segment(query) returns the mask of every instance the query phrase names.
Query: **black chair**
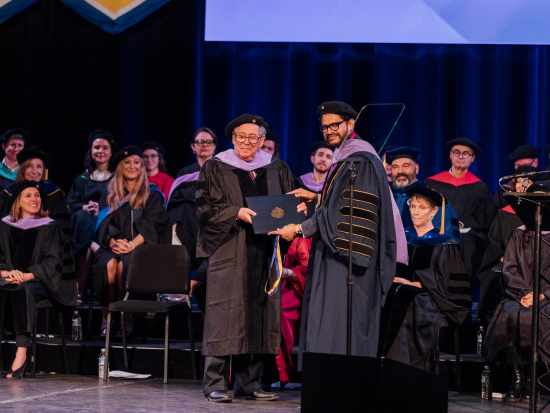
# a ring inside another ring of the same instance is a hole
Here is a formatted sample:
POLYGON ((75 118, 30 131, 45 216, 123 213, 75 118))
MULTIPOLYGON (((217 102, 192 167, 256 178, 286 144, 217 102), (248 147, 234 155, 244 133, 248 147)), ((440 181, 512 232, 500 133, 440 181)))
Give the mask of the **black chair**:
MULTIPOLYGON (((133 293, 141 293, 156 294, 161 293, 188 294, 190 289, 190 261, 187 249, 179 245, 149 245, 145 244, 137 247, 133 254, 128 270, 126 285, 126 296, 124 300, 110 304, 108 310, 105 361, 105 374, 103 379, 107 381, 112 312, 121 312, 121 331, 125 332, 124 317, 125 312, 144 313, 158 313, 165 314, 165 341, 164 364, 164 383, 168 383, 169 331, 169 318, 171 314, 187 313, 187 318, 191 350, 193 375, 194 380, 198 377, 196 367, 195 350, 191 318, 191 310, 185 301, 181 302, 148 301, 140 300, 128 300, 128 294, 133 293)), ((128 372, 127 340, 126 335, 122 334, 124 357, 124 368, 128 372)))
MULTIPOLYGON (((454 337, 454 344, 456 367, 457 376, 456 380, 457 386, 457 390, 459 393, 462 389, 461 384, 461 368, 460 361, 461 361, 459 345, 459 330, 460 326, 455 323, 451 321, 445 320, 446 324, 440 328, 447 328, 451 329, 454 337)), ((440 330, 437 337, 434 350, 434 373, 439 374, 440 348, 440 330)))
POLYGON ((63 308, 57 305, 55 305, 49 300, 38 301, 36 305, 36 309, 34 317, 34 324, 32 338, 31 365, 31 377, 35 378, 36 362, 37 319, 38 309, 45 309, 46 323, 45 321, 46 336, 48 336, 49 330, 49 309, 53 308, 57 309, 58 313, 62 346, 62 351, 64 371, 65 374, 69 374, 68 360, 66 348, 66 341, 63 318, 63 308))

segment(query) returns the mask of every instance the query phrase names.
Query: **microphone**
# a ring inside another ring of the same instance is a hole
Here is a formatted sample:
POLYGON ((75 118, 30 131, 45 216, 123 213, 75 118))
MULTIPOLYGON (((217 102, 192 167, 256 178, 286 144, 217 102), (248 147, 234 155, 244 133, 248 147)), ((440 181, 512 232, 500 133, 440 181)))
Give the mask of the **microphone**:
POLYGON ((549 171, 540 171, 536 172, 531 172, 519 174, 516 174, 502 177, 500 180, 508 179, 519 178, 527 177, 540 174, 546 173, 549 171))

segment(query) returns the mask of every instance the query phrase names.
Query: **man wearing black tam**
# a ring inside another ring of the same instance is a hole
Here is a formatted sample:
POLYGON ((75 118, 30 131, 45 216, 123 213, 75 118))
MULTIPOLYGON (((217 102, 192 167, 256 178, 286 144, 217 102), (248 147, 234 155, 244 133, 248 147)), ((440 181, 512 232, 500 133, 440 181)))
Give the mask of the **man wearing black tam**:
MULTIPOLYGON (((234 148, 220 153, 205 162, 202 167, 198 178, 196 196, 196 211, 199 223, 197 242, 197 258, 208 259, 206 299, 202 354, 206 356, 203 389, 206 399, 215 402, 231 402, 232 398, 227 393, 231 365, 235 376, 234 396, 257 400, 273 400, 278 397, 273 393, 262 391, 258 381, 263 374, 264 357, 275 363, 274 359, 279 350, 281 331, 281 288, 270 294, 266 293, 265 284, 272 285, 277 275, 270 271, 270 262, 273 253, 275 237, 254 234, 251 218, 257 214, 247 207, 246 197, 284 194, 294 189, 294 178, 287 164, 260 149, 264 142, 268 125, 262 117, 245 113, 229 123, 225 131, 227 137, 231 139, 234 148)), ((304 211, 307 207, 302 203, 297 210, 304 211)), ((287 244, 281 253, 286 253, 287 244)))
POLYGON ((450 154, 452 165, 449 171, 442 172, 425 180, 426 184, 442 194, 454 208, 460 222, 461 234, 461 252, 464 259, 465 267, 474 288, 478 284, 477 273, 484 252, 487 246, 487 234, 496 213, 493 202, 491 192, 488 186, 468 170, 470 166, 482 150, 473 142, 466 138, 457 138, 446 143, 450 154))
MULTIPOLYGON (((521 145, 508 155, 508 160, 514 163, 514 170, 517 170, 519 166, 538 167, 538 160, 537 149, 530 145, 521 145)), ((504 198, 504 189, 499 186, 493 198, 496 209, 501 209, 507 206, 508 204, 504 198)), ((504 184, 505 189, 512 191, 515 190, 508 184, 504 184)))
POLYGON ((353 164, 356 176, 354 185, 352 259, 354 271, 352 338, 351 355, 377 357, 380 313, 386 294, 394 279, 396 262, 407 262, 406 240, 397 209, 390 192, 384 166, 371 145, 360 138, 354 131, 356 112, 345 102, 324 102, 316 109, 324 139, 336 148, 333 159, 333 164, 320 195, 302 189, 291 192, 304 200, 321 203, 312 217, 299 225, 288 225, 275 233, 290 241, 297 237, 313 238, 305 284, 300 339, 299 370, 303 351, 346 355, 347 281, 349 256, 350 168, 353 164))

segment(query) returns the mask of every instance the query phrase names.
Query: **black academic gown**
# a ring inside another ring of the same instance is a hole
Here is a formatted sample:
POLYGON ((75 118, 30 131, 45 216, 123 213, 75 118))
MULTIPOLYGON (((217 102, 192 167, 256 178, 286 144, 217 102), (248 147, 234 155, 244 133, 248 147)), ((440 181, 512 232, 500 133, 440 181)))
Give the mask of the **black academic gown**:
POLYGON ((426 184, 442 194, 451 204, 454 208, 458 218, 463 224, 465 228, 470 228, 469 232, 461 234, 461 251, 464 261, 466 271, 469 275, 473 286, 478 285, 477 272, 488 242, 487 234, 494 219, 496 212, 490 190, 487 185, 472 174, 468 172, 460 179, 455 178, 448 172, 443 172, 425 180, 426 184))
MULTIPOLYGON (((512 233, 505 250, 502 274, 504 290, 504 297, 496 309, 487 329, 484 345, 487 349, 487 361, 493 360, 500 350, 512 346, 514 342, 513 332, 517 327, 519 338, 518 346, 525 347, 530 346, 532 329, 532 307, 526 308, 520 304, 522 297, 532 292, 532 275, 534 271, 534 240, 532 236, 526 241, 526 232, 522 229, 516 229, 512 233)), ((547 316, 540 316, 540 324, 539 339, 550 330, 550 285, 546 280, 550 279, 550 248, 545 242, 541 242, 542 268, 540 292, 547 298, 541 302, 541 309, 547 316)), ((543 350, 539 353, 545 364, 549 364, 550 358, 545 354, 550 354, 550 340, 546 339, 538 346, 543 350)), ((550 243, 550 234, 544 234, 543 238, 550 243)))
POLYGON ((494 220, 489 231, 488 237, 489 243, 483 257, 482 263, 478 271, 478 278, 480 281, 480 297, 476 312, 478 318, 484 322, 489 312, 493 312, 501 299, 501 281, 502 267, 501 258, 503 257, 507 242, 513 230, 523 225, 522 221, 509 206, 500 210, 494 220))
POLYGON ((99 202, 102 195, 107 189, 110 179, 103 181, 95 181, 91 179, 89 172, 85 172, 75 178, 66 200, 70 212, 73 231, 74 253, 81 253, 88 247, 93 237, 97 221, 97 217, 82 209, 83 206, 88 204, 89 201, 99 202))
POLYGON ((438 229, 434 229, 422 237, 417 236, 414 226, 406 229, 408 243, 409 265, 397 264, 397 277, 404 278, 412 282, 420 282, 423 288, 394 283, 391 290, 395 294, 386 304, 383 310, 382 320, 390 320, 386 337, 381 355, 420 368, 429 368, 428 358, 432 354, 440 328, 448 322, 461 325, 471 310, 471 289, 468 275, 465 271, 459 248, 456 242, 446 234, 440 235, 438 229))
POLYGON ((354 279, 353 290, 352 338, 351 355, 377 357, 380 313, 387 293, 394 279, 397 247, 391 196, 384 167, 379 158, 371 153, 360 151, 352 154, 335 165, 325 182, 322 205, 302 227, 313 224, 318 230, 312 242, 304 292, 300 338, 299 367, 300 371, 303 352, 346 354, 347 284, 349 253, 349 191, 350 163, 355 162, 356 177, 354 187, 354 200, 353 275, 354 279))
POLYGON ((64 240, 61 229, 56 221, 36 228, 24 229, 16 228, 0 221, 0 270, 18 270, 32 273, 36 279, 45 285, 50 297, 63 305, 70 306, 76 306, 76 279, 73 273, 64 273, 63 253, 64 249, 64 240))
MULTIPOLYGON (((110 239, 125 239, 129 241, 141 234, 147 244, 160 244, 163 240, 163 233, 169 223, 169 215, 165 207, 164 197, 160 191, 152 189, 143 209, 133 209, 128 201, 107 216, 100 224, 96 232, 95 238, 100 247, 94 254, 93 270, 95 274, 94 283, 95 292, 99 294, 102 306, 107 306, 108 292, 108 286, 107 263, 112 259, 123 262, 123 291, 119 291, 119 298, 123 298, 125 294, 126 275, 133 251, 125 254, 115 254, 109 246, 110 239)), ((100 209, 106 207, 106 194, 104 194, 99 203, 100 209)))
POLYGON ((191 174, 197 172, 199 172, 201 169, 198 163, 199 162, 192 164, 185 167, 184 167, 178 171, 176 178, 177 178, 184 175, 191 174))
MULTIPOLYGON (((252 353, 277 354, 279 350, 281 330, 281 287, 270 297, 264 290, 269 277, 270 285, 275 282, 274 274, 270 274, 270 261, 272 256, 275 236, 255 235, 252 225, 236 219, 240 208, 247 206, 245 197, 284 194, 294 189, 294 177, 286 163, 273 157, 271 163, 255 170, 256 176, 253 182, 249 172, 226 164, 214 158, 203 163, 197 185, 196 204, 199 227, 197 243, 197 258, 208 258, 206 305, 202 353, 207 356, 222 356, 252 353)), ((289 244, 282 241, 281 255, 285 254, 289 244)))
POLYGON ((176 226, 176 234, 182 244, 188 249, 191 259, 191 269, 196 270, 204 259, 196 258, 196 245, 198 229, 199 229, 198 220, 196 215, 195 196, 197 185, 197 181, 190 182, 183 182, 173 189, 168 205, 168 210, 170 214, 170 223, 176 226))

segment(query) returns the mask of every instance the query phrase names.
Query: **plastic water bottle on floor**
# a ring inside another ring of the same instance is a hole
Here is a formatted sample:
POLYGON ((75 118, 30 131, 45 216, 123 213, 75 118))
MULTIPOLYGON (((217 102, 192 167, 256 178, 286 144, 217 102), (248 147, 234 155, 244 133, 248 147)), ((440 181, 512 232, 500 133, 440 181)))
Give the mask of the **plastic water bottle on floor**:
POLYGON ((485 329, 481 325, 477 334, 477 355, 481 357, 483 356, 483 330, 485 329))
POLYGON ((72 340, 75 341, 81 341, 82 339, 82 330, 81 317, 78 312, 79 311, 74 311, 74 313, 72 319, 72 340))
MULTIPOLYGON (((101 352, 98 359, 99 375, 99 379, 102 380, 103 380, 104 373, 105 369, 105 349, 101 349, 101 352)), ((107 381, 108 379, 108 373, 107 375, 107 381)))
POLYGON ((482 376, 481 380, 482 384, 482 399, 489 399, 489 389, 490 371, 489 366, 485 366, 483 373, 482 371, 482 376))

